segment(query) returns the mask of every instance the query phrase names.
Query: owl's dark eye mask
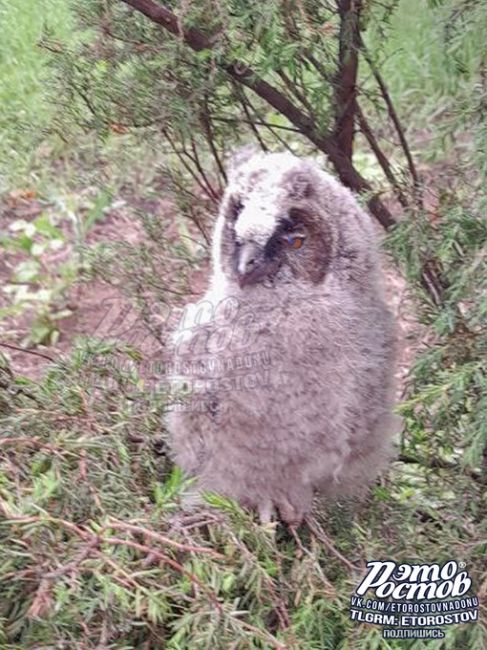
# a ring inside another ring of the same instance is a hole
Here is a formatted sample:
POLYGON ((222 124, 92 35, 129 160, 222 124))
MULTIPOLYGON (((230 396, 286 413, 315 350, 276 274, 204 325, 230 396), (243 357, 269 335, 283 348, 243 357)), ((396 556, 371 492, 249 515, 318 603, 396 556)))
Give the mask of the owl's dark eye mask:
POLYGON ((274 258, 281 250, 297 250, 301 248, 305 242, 307 234, 306 227, 299 221, 286 216, 281 218, 279 224, 274 233, 265 246, 265 257, 269 260, 274 258))
POLYGON ((289 216, 283 217, 277 230, 276 235, 285 247, 296 250, 302 247, 306 238, 306 230, 301 219, 302 214, 294 209, 289 212, 289 216))

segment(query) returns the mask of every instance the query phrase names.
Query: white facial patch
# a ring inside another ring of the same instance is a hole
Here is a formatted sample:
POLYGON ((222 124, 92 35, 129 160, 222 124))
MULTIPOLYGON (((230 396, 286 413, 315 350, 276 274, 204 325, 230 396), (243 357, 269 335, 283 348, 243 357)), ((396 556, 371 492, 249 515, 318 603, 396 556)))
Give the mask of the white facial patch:
POLYGON ((276 212, 276 198, 267 192, 264 197, 260 192, 256 197, 252 196, 245 204, 235 224, 235 231, 237 240, 241 242, 250 241, 254 241, 263 246, 273 234, 278 224, 279 216, 276 212))
POLYGON ((303 164, 300 160, 288 152, 268 154, 261 153, 254 156, 237 171, 232 178, 235 194, 244 198, 242 211, 239 215, 235 225, 236 238, 242 243, 251 240, 264 245, 275 231, 279 221, 283 215, 279 213, 279 207, 289 188, 283 188, 284 177, 303 164))

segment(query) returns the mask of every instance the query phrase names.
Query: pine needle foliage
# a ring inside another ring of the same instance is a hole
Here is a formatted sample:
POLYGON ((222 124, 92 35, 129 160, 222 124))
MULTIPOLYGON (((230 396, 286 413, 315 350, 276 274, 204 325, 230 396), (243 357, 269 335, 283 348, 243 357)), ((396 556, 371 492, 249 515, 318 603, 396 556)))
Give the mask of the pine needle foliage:
MULTIPOLYGON (((56 362, 39 384, 13 377, 6 362, 2 363, 0 463, 0 593, 1 647, 7 650, 33 648, 310 648, 383 647, 379 628, 351 623, 347 607, 366 560, 377 557, 442 562, 453 556, 465 562, 479 591, 485 583, 485 509, 479 477, 452 462, 439 466, 429 462, 437 443, 429 437, 421 442, 424 452, 418 465, 399 462, 364 504, 320 505, 320 520, 331 548, 303 526, 295 534, 279 525, 266 528, 232 502, 209 493, 206 507, 189 513, 181 508, 180 497, 186 481, 167 459, 162 421, 168 398, 161 392, 145 390, 137 369, 141 358, 132 348, 94 340, 81 342, 69 358, 56 362)), ((433 647, 487 647, 486 613, 481 607, 481 620, 473 625, 449 627, 445 641, 433 647)), ((423 648, 418 640, 407 647, 423 648)), ((391 641, 389 648, 405 646, 391 641)))

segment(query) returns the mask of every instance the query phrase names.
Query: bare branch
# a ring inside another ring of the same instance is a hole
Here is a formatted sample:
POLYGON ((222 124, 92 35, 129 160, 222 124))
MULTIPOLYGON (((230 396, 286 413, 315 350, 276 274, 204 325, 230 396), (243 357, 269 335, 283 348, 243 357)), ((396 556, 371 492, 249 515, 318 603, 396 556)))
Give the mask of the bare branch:
POLYGON ((178 542, 153 530, 143 526, 114 519, 110 519, 107 525, 108 528, 145 536, 162 544, 171 546, 181 551, 203 553, 209 554, 213 557, 221 559, 225 557, 213 549, 209 547, 189 545, 178 542))
POLYGON ((48 360, 54 363, 55 358, 48 355, 47 354, 32 350, 30 350, 11 344, 0 342, 0 346, 16 351, 40 357, 48 360))
POLYGON ((334 137, 338 146, 350 160, 352 159, 354 134, 354 126, 356 110, 356 89, 358 66, 358 53, 360 45, 360 27, 359 22, 362 5, 361 0, 338 0, 338 10, 340 18, 339 50, 337 71, 334 79, 335 93, 335 116, 334 137))
POLYGON ((203 168, 200 161, 195 141, 193 137, 191 137, 191 148, 193 155, 192 160, 195 164, 196 168, 203 179, 211 194, 212 198, 216 201, 219 197, 218 192, 214 189, 203 168))
MULTIPOLYGON (((221 178, 226 184, 227 178, 226 173, 216 147, 212 124, 211 115, 208 99, 205 97, 204 106, 200 114, 200 119, 207 138, 208 143, 221 178)), ((220 190, 222 190, 221 181, 219 178, 220 186, 220 190)))
POLYGON ((212 188, 207 186, 202 180, 198 174, 185 159, 185 157, 189 158, 194 165, 194 161, 191 156, 187 151, 184 146, 182 152, 177 148, 174 141, 170 135, 167 129, 164 128, 160 130, 171 146, 172 150, 177 156, 182 164, 204 193, 208 196, 211 201, 215 201, 215 196, 212 188))
POLYGON ((258 129, 255 122, 252 117, 249 111, 249 102, 247 98, 244 90, 239 88, 239 86, 234 82, 234 87, 238 96, 238 100, 241 105, 246 117, 246 122, 250 127, 255 136, 255 137, 263 151, 267 151, 268 149, 261 137, 258 129))
POLYGON ((396 194, 398 200, 404 208, 408 207, 408 202, 393 172, 389 161, 381 149, 359 105, 357 104, 356 108, 359 125, 362 132, 367 140, 377 159, 385 175, 396 194))
MULTIPOLYGON (((253 121, 256 125, 260 125, 265 126, 279 144, 292 153, 291 147, 287 143, 276 131, 279 128, 268 123, 263 121, 262 116, 258 110, 247 95, 244 89, 241 90, 245 98, 245 104, 255 117, 251 116, 250 112, 246 112, 247 120, 253 121), (254 118, 257 117, 257 120, 254 118)), ((294 129, 295 132, 301 134, 300 129, 294 129)))
POLYGON ((318 540, 348 568, 351 572, 359 571, 362 569, 356 566, 347 559, 343 555, 333 544, 314 517, 307 515, 305 521, 308 527, 318 540))
MULTIPOLYGON (((277 89, 258 76, 252 68, 239 61, 227 62, 223 61, 218 65, 241 85, 248 87, 280 113, 286 117, 306 137, 321 151, 327 155, 334 166, 341 181, 352 190, 362 193, 370 193, 372 188, 368 181, 359 174, 352 164, 350 158, 342 149, 332 134, 323 135, 318 126, 312 119, 304 114, 299 108, 277 89)), ((121 0, 180 38, 195 51, 200 51, 204 49, 211 49, 212 45, 210 41, 204 34, 193 28, 183 29, 176 15, 163 6, 156 3, 152 0, 121 0)), ((368 200, 369 209, 385 228, 392 226, 395 221, 387 208, 376 194, 368 200)))
POLYGON ((222 116, 217 116, 213 118, 215 122, 216 121, 238 124, 241 123, 250 125, 251 123, 255 125, 262 126, 272 129, 284 130, 287 131, 300 134, 300 131, 296 128, 284 125, 271 124, 271 123, 263 121, 259 119, 252 119, 248 117, 245 119, 236 116, 227 118, 222 116))
POLYGON ((396 130, 400 143, 405 155, 413 183, 416 202, 420 208, 422 207, 421 190, 421 182, 401 123, 383 78, 375 63, 369 54, 363 42, 361 42, 361 48, 364 56, 375 78, 380 90, 382 96, 386 105, 389 116, 396 130))
POLYGON ((312 117, 314 112, 312 107, 307 99, 297 86, 294 81, 290 79, 283 69, 278 69, 277 73, 290 93, 305 107, 308 112, 309 116, 312 117))

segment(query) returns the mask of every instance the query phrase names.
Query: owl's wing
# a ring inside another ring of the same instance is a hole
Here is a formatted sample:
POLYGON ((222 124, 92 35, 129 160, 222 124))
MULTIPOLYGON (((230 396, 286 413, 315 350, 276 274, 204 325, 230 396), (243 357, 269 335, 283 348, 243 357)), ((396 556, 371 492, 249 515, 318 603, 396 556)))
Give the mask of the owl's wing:
POLYGON ((173 448, 177 449, 175 461, 191 474, 198 474, 205 462, 208 440, 218 414, 219 403, 211 380, 215 370, 209 343, 219 331, 214 318, 214 307, 210 301, 204 299, 197 303, 187 305, 177 328, 171 337, 172 351, 172 361, 168 378, 170 398, 169 412, 167 422, 173 448))

